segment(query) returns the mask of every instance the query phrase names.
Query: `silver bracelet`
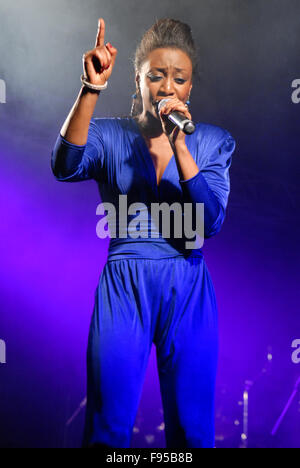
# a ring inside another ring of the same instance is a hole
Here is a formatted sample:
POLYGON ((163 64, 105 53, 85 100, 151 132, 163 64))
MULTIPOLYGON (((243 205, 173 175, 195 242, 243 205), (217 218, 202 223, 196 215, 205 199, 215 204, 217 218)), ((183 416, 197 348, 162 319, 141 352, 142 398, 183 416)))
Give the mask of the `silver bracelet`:
POLYGON ((87 81, 87 77, 86 77, 82 74, 80 78, 82 83, 83 84, 89 88, 95 90, 99 91, 103 90, 107 88, 107 82, 103 85, 95 85, 87 81))

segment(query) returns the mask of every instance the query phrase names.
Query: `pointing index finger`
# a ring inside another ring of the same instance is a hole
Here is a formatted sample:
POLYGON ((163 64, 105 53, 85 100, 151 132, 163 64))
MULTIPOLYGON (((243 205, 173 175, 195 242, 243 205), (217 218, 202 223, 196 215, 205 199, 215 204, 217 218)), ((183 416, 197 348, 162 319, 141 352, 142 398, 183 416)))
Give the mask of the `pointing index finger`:
POLYGON ((98 21, 98 28, 96 40, 95 47, 102 46, 104 45, 105 29, 105 23, 103 18, 100 18, 98 21))

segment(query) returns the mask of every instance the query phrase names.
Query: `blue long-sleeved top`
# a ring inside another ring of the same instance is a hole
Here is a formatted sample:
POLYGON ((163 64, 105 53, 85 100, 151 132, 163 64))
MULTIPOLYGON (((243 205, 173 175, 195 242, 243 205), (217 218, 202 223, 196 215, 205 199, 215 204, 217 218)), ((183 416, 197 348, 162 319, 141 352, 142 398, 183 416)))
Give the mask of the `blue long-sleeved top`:
MULTIPOLYGON (((157 239, 152 236, 133 238, 127 234, 125 238, 117 237, 122 228, 118 225, 119 207, 119 195, 127 195, 127 207, 132 203, 141 203, 139 214, 139 221, 144 220, 145 224, 140 223, 140 231, 144 232, 154 226, 149 217, 151 203, 167 202, 170 206, 173 202, 186 203, 204 203, 204 238, 211 237, 219 231, 224 220, 230 187, 229 173, 235 142, 229 132, 217 126, 197 122, 194 133, 185 137, 186 144, 199 169, 198 173, 190 179, 180 180, 174 154, 169 162, 158 186, 154 166, 148 148, 136 122, 131 118, 92 118, 90 123, 87 142, 85 145, 75 145, 69 142, 59 134, 51 155, 51 168, 57 180, 72 182, 93 179, 97 180, 102 202, 112 203, 116 209, 117 217, 113 219, 108 216, 110 233, 116 228, 116 237, 111 237, 108 255, 109 259, 127 257, 160 258, 177 256, 202 255, 201 249, 186 249, 186 238, 176 238, 171 228, 170 238, 165 238, 157 227, 157 239)), ((134 217, 128 216, 126 229, 131 232, 131 223, 134 217)), ((136 226, 132 230, 137 230, 136 226)))

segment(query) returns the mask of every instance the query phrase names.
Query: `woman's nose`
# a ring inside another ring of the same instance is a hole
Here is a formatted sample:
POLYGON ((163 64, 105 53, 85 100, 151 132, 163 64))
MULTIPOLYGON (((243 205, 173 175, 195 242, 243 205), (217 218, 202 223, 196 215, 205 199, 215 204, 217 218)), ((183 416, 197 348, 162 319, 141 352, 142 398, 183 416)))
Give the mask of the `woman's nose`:
POLYGON ((163 80, 162 86, 162 90, 166 93, 164 94, 171 94, 171 95, 175 94, 174 89, 174 84, 172 78, 165 78, 167 79, 163 80))

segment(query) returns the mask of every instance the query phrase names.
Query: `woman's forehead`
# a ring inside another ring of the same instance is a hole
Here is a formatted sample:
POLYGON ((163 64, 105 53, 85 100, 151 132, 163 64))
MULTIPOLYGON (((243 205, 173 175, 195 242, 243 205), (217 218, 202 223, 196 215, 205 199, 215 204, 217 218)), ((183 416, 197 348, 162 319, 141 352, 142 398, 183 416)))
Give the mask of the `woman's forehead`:
POLYGON ((147 60, 145 62, 146 67, 149 68, 173 69, 178 69, 175 71, 187 71, 191 70, 192 66, 191 60, 187 54, 183 51, 179 49, 167 48, 157 48, 149 53, 147 60))

